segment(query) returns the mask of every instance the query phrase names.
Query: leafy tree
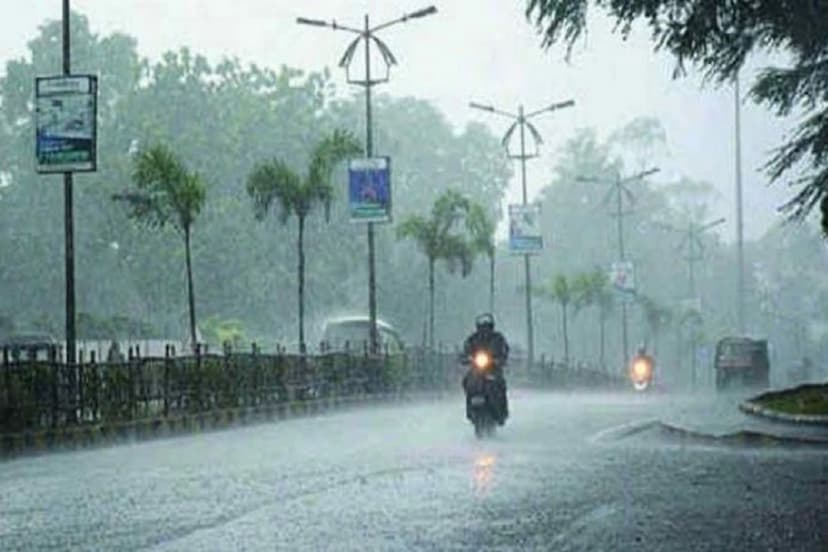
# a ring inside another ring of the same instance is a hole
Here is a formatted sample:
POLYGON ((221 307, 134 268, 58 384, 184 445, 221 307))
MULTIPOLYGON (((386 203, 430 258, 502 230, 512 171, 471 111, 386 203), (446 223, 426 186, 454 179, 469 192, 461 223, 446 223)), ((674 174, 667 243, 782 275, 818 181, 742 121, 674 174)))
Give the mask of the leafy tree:
MULTIPOLYGON (((734 78, 749 55, 760 50, 785 52, 791 60, 788 67, 769 67, 763 70, 751 87, 750 94, 755 101, 766 105, 784 117, 799 108, 808 114, 791 140, 781 146, 766 164, 771 180, 778 181, 787 173, 802 174, 793 178, 792 184, 801 186, 800 191, 783 207, 795 218, 803 218, 819 203, 821 211, 823 232, 828 233, 828 82, 823 76, 828 59, 828 6, 823 2, 807 2, 799 0, 758 0, 750 2, 715 2, 707 0, 593 0, 592 4, 608 13, 626 38, 637 21, 642 20, 650 27, 656 50, 666 50, 675 56, 677 63, 674 77, 683 74, 687 63, 699 66, 709 78, 722 83, 734 78)), ((559 41, 565 42, 569 50, 586 28, 589 0, 527 0, 526 14, 543 33, 543 45, 547 48, 559 41)))
POLYGON ((536 289, 535 293, 541 297, 546 298, 560 305, 561 309, 561 319, 564 348, 564 363, 569 364, 569 347, 568 324, 568 308, 575 298, 575 288, 572 281, 562 274, 558 274, 547 282, 536 289))
POLYGON ((125 202, 129 209, 129 217, 152 228, 162 228, 170 224, 184 238, 188 296, 190 341, 193 348, 197 352, 195 300, 193 285, 191 250, 191 238, 193 225, 204 206, 206 198, 205 186, 199 174, 189 171, 168 146, 160 144, 138 152, 134 162, 133 179, 136 189, 114 195, 112 199, 125 202))
POLYGON ((283 225, 292 216, 296 216, 298 224, 297 252, 298 256, 298 306, 299 346, 302 353, 306 352, 304 321, 305 251, 304 242, 305 220, 317 204, 323 205, 327 215, 334 195, 334 189, 330 181, 332 172, 337 164, 361 151, 359 144, 349 132, 337 130, 320 141, 313 152, 307 173, 303 178, 293 170, 282 159, 277 159, 257 165, 250 174, 247 183, 247 192, 252 199, 255 216, 258 220, 262 220, 278 202, 280 209, 280 218, 283 225))
POLYGON ((405 219, 397 228, 398 239, 408 238, 414 240, 425 255, 428 261, 429 308, 428 344, 430 348, 434 346, 434 304, 435 288, 434 274, 436 261, 444 261, 449 271, 454 273, 459 265, 463 278, 470 273, 474 256, 476 251, 474 243, 464 234, 457 230, 458 223, 469 214, 471 204, 467 198, 456 191, 450 189, 440 196, 433 205, 430 219, 416 214, 405 219))

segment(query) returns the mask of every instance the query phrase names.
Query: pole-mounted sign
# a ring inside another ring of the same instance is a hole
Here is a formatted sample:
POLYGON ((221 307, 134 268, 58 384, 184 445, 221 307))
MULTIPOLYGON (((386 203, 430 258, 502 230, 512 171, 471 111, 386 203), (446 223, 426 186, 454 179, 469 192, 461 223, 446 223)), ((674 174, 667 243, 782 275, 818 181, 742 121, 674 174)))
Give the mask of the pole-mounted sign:
POLYGON ((35 81, 36 135, 36 170, 41 173, 88 172, 96 170, 96 137, 97 77, 92 75, 71 75, 69 76, 37 77, 35 81))
POLYGON ((612 285, 618 296, 625 302, 631 302, 635 299, 636 288, 634 264, 630 261, 612 262, 609 278, 612 285))
POLYGON ((350 221, 356 223, 381 222, 391 222, 391 198, 390 157, 374 157, 368 158, 353 159, 349 161, 349 199, 350 221))
POLYGON ((518 254, 539 254, 543 248, 543 242, 540 225, 541 217, 541 204, 509 204, 509 244, 510 252, 518 254))

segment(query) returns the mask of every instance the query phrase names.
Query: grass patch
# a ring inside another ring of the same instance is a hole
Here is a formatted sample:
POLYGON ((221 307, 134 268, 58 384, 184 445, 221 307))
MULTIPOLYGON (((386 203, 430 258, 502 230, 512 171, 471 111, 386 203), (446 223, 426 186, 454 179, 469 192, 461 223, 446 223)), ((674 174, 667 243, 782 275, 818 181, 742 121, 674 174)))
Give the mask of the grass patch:
POLYGON ((782 395, 773 396, 761 398, 755 401, 760 405, 770 409, 789 414, 824 415, 828 415, 828 385, 822 385, 818 386, 809 386, 805 388, 792 390, 782 395))

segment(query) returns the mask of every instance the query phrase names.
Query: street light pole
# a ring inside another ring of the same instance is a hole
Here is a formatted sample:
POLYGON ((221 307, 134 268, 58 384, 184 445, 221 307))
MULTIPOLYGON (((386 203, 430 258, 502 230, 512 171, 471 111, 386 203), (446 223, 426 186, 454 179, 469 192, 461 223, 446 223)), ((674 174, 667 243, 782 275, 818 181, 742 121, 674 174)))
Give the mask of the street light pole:
MULTIPOLYGON (((624 215, 623 206, 623 196, 625 192, 631 199, 633 196, 632 192, 626 188, 626 183, 643 178, 656 173, 661 169, 658 168, 652 168, 624 178, 617 172, 615 179, 608 183, 614 187, 610 189, 604 201, 608 202, 613 191, 616 199, 615 216, 617 220, 617 237, 619 261, 623 262, 626 260, 624 243, 623 220, 624 215)), ((622 371, 625 371, 629 356, 628 329, 628 314, 626 301, 621 301, 622 315, 622 340, 623 354, 622 371)), ((583 182, 607 182, 593 177, 577 177, 576 180, 583 182)))
MULTIPOLYGON (((387 45, 376 36, 376 32, 396 24, 434 14, 438 11, 433 5, 371 28, 368 13, 364 17, 364 25, 362 30, 341 25, 334 21, 328 22, 321 20, 297 18, 297 23, 311 26, 326 27, 359 35, 347 48, 339 64, 341 68, 345 68, 348 82, 365 88, 366 115, 366 157, 373 156, 373 138, 371 92, 373 86, 389 81, 388 73, 381 79, 373 79, 371 72, 370 48, 371 40, 375 41, 388 67, 396 64, 396 60, 387 45), (351 79, 348 71, 354 52, 360 41, 365 41, 365 80, 351 79)), ((368 257, 368 284, 370 328, 369 333, 370 348, 373 354, 378 351, 376 284, 375 255, 375 234, 373 221, 367 223, 368 257)))
MULTIPOLYGON (((369 340, 372 353, 376 353, 378 349, 377 320, 376 293, 375 242, 374 223, 369 221, 367 226, 369 291, 369 340)), ((371 77, 370 52, 370 34, 369 17, 367 13, 364 18, 365 54, 365 74, 366 126, 366 157, 370 158, 373 154, 373 135, 371 101, 371 91, 373 84, 371 77)))
MULTIPOLYGON (((539 132, 528 120, 534 116, 564 108, 574 106, 574 100, 568 100, 563 102, 552 104, 542 109, 526 114, 523 105, 519 106, 517 114, 497 109, 492 106, 471 102, 470 107, 507 117, 515 121, 506 132, 503 141, 507 148, 508 158, 521 160, 522 205, 528 205, 526 166, 527 160, 538 156, 538 146, 542 141, 539 132), (514 155, 508 152, 508 143, 516 127, 519 127, 520 154, 514 155), (527 125, 534 139, 536 147, 534 153, 526 154, 526 143, 525 132, 527 125)), ((530 256, 527 252, 524 256, 525 282, 525 298, 527 333, 527 354, 528 366, 532 367, 534 360, 534 346, 533 323, 531 292, 531 271, 530 256)))
MULTIPOLYGON (((72 363, 76 362, 75 292, 74 271, 74 241, 73 218, 73 173, 66 171, 64 175, 65 254, 65 328, 66 350, 66 363, 72 363)), ((70 24, 70 0, 63 0, 62 23, 63 71, 64 76, 71 75, 71 47, 70 24)))
POLYGON ((745 323, 745 307, 744 303, 745 297, 744 266, 743 225, 742 169, 741 164, 741 134, 740 111, 740 95, 739 78, 737 74, 734 80, 734 103, 735 125, 735 176, 737 221, 736 219, 737 233, 738 273, 738 326, 740 335, 744 335, 746 330, 745 323))
MULTIPOLYGON (((616 201, 616 211, 619 258, 622 263, 626 260, 625 253, 623 235, 623 207, 622 190, 623 186, 620 175, 618 174, 615 181, 616 201)), ((628 319, 627 300, 621 301, 622 315, 622 342, 624 363, 622 365, 622 370, 626 370, 626 363, 629 358, 628 329, 628 319)))

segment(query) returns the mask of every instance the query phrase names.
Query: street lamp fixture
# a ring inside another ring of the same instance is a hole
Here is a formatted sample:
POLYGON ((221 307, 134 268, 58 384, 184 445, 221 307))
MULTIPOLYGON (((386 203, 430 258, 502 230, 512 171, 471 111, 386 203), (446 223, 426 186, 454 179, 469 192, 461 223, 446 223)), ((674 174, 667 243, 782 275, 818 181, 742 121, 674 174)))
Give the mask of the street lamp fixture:
MULTIPOLYGON (((373 146, 371 96, 372 86, 389 81, 390 67, 397 64, 397 60, 387 45, 376 36, 377 31, 387 28, 398 23, 402 23, 437 13, 437 8, 433 5, 373 27, 369 23, 369 15, 365 15, 363 29, 341 25, 334 20, 327 22, 323 20, 298 17, 296 23, 317 27, 327 27, 337 31, 343 31, 359 35, 349 43, 339 62, 339 66, 345 69, 347 83, 365 87, 366 123, 366 157, 373 157, 373 146), (360 41, 364 41, 365 53, 364 59, 365 67, 365 79, 353 79, 349 71, 360 41), (379 79, 372 79, 370 50, 372 42, 378 49, 386 66, 385 74, 379 79)), ((378 342, 376 298, 375 265, 374 223, 370 221, 367 225, 369 287, 370 349, 373 354, 379 351, 378 342)))

